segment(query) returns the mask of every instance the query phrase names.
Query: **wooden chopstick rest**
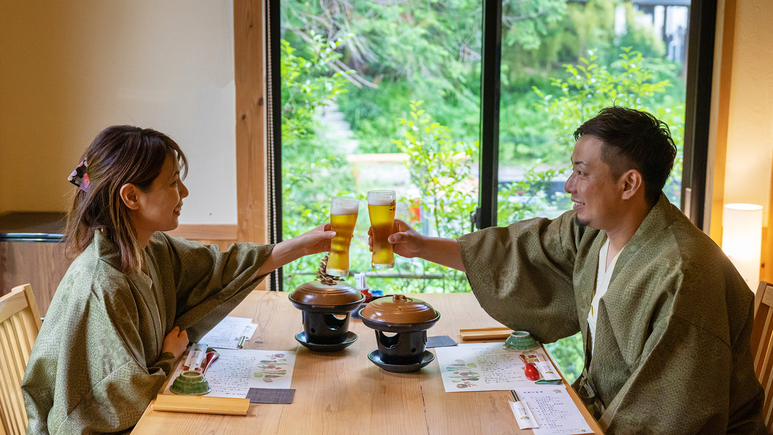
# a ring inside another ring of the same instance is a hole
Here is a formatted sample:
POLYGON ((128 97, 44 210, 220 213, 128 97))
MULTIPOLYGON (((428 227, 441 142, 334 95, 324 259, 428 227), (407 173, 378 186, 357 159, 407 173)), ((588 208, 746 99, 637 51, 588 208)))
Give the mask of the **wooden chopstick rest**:
POLYGON ((154 411, 181 412, 211 414, 238 415, 246 415, 251 401, 247 398, 230 398, 198 396, 181 395, 159 394, 150 408, 154 411))
POLYGON ((506 339, 513 331, 512 329, 505 327, 491 327, 489 328, 482 328, 460 329, 460 338, 462 341, 479 340, 491 340, 506 339))

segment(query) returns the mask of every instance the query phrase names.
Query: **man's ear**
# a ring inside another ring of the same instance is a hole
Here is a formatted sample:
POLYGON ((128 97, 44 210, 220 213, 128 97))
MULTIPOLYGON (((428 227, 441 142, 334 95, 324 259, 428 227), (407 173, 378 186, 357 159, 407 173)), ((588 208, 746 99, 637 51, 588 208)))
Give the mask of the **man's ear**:
POLYGON ((644 187, 642 174, 637 169, 630 169, 623 174, 620 179, 620 183, 622 184, 622 198, 626 200, 630 199, 635 196, 639 192, 644 192, 644 187))
POLYGON ((125 205, 131 210, 135 210, 139 209, 139 200, 137 196, 137 187, 131 183, 128 183, 123 185, 120 189, 119 193, 122 200, 125 205))

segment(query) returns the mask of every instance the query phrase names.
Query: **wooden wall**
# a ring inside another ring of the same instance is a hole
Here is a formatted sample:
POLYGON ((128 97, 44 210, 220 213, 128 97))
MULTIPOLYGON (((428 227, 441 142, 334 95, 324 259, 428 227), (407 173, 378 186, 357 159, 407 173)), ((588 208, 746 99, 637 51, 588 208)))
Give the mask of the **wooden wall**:
POLYGON ((180 225, 177 229, 167 232, 170 236, 187 238, 189 240, 194 240, 206 245, 218 245, 222 251, 227 250, 230 245, 236 242, 237 225, 180 225))
POLYGON ((58 285, 72 261, 66 258, 64 252, 64 243, 48 242, 0 242, 0 295, 9 293, 13 287, 27 283, 31 284, 40 313, 44 318, 58 285))
POLYGON ((768 0, 718 0, 712 92, 710 151, 709 162, 707 209, 710 213, 710 237, 721 246, 723 206, 729 203, 750 203, 763 205, 763 228, 761 244, 761 280, 773 281, 773 223, 773 94, 773 38, 768 17, 773 16, 773 3, 768 0))

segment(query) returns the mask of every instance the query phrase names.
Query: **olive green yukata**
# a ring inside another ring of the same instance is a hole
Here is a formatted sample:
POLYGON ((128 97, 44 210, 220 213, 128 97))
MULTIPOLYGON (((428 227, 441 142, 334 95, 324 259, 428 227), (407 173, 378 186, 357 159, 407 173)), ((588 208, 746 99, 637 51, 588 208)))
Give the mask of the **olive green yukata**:
POLYGON ((595 290, 600 250, 607 238, 605 232, 578 225, 575 212, 568 212, 554 220, 534 219, 504 227, 486 229, 460 237, 459 242, 470 285, 483 308, 494 318, 513 329, 530 331, 540 342, 552 342, 581 330, 586 349, 585 381, 590 389, 581 388, 580 396, 595 394, 596 416, 607 434, 765 434, 761 413, 764 393, 754 374, 750 348, 754 295, 723 252, 662 195, 618 257, 608 290, 599 303, 594 348, 590 359, 587 317, 595 290))
POLYGON ((164 337, 176 326, 188 331, 190 341, 197 341, 243 300, 262 278, 253 276, 273 249, 273 245, 235 244, 222 254, 216 246, 208 246, 156 232, 144 252, 147 272, 120 273, 120 258, 116 245, 97 231, 92 243, 72 264, 58 287, 31 354, 22 387, 29 421, 28 434, 66 434, 128 432, 137 422, 166 379, 173 371, 176 362, 172 353, 161 353, 164 337))

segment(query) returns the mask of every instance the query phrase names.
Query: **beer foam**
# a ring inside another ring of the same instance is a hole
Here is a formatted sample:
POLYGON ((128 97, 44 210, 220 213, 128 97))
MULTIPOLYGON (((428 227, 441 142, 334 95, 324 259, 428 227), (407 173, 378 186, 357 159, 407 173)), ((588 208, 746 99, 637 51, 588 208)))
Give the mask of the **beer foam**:
POLYGON ((331 203, 331 209, 330 213, 336 215, 344 215, 357 214, 359 207, 359 202, 356 198, 342 197, 333 197, 331 203))
POLYGON ((395 194, 391 192, 369 192, 368 197, 368 204, 378 206, 387 206, 391 205, 394 200, 395 202, 395 194))

